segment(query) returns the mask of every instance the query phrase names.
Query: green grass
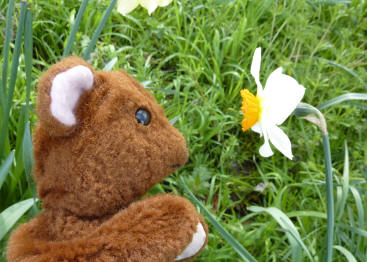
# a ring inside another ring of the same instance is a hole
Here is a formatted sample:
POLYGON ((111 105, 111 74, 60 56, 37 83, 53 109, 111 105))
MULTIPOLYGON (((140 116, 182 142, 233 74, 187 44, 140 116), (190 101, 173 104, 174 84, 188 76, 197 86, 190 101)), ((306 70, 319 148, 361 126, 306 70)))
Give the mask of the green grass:
MULTIPOLYGON (((261 46, 263 50, 261 80, 263 84, 270 73, 280 66, 307 89, 303 102, 316 106, 323 105, 321 111, 327 119, 333 166, 335 213, 334 261, 367 261, 366 195, 367 163, 367 106, 365 101, 353 102, 339 100, 330 102, 327 108, 324 103, 336 97, 351 93, 367 93, 367 1, 273 0, 258 1, 252 0, 199 0, 195 1, 175 1, 167 7, 159 8, 150 16, 141 7, 125 17, 113 10, 92 51, 90 62, 98 69, 103 69, 112 59, 117 58, 114 69, 124 68, 152 91, 171 119, 179 116, 175 125, 185 136, 190 152, 190 161, 149 193, 172 192, 189 197, 184 183, 231 235, 258 261, 310 261, 306 249, 314 261, 324 261, 326 250, 326 192, 322 135, 314 124, 293 116, 282 125, 292 142, 295 159, 290 161, 277 152, 272 158, 261 158, 257 150, 263 141, 252 131, 242 133, 240 123, 241 119, 239 91, 244 88, 256 91, 255 83, 250 74, 252 55, 256 47, 261 46), (266 188, 261 193, 254 189, 263 182, 266 188)), ((20 19, 20 3, 15 3, 10 32, 9 56, 5 58, 6 42, 0 41, 0 64, 6 63, 9 69, 5 73, 16 78, 7 128, 7 139, 3 141, 5 150, 0 161, 0 166, 9 155, 15 158, 0 190, 0 213, 11 205, 34 197, 34 186, 29 176, 32 161, 27 150, 29 143, 28 120, 32 129, 37 119, 34 113, 36 84, 41 73, 51 64, 62 58, 81 0, 59 1, 32 0, 29 8, 33 13, 32 33, 33 50, 32 61, 29 61, 29 38, 25 33, 20 50, 20 59, 16 60, 15 39, 20 19), (11 73, 12 59, 19 61, 18 74, 11 73), (27 84, 30 88, 30 116, 27 112, 27 84)), ((89 0, 69 54, 85 56, 92 37, 111 1, 89 0)), ((220 231, 210 224, 209 245, 195 261, 240 261, 240 256, 222 236, 220 231)), ((7 1, 0 0, 0 39, 5 41, 7 1)), ((5 261, 5 248, 9 232, 0 242, 0 261, 5 261)), ((38 211, 35 205, 18 222, 25 222, 38 211)), ((0 123, 7 119, 2 111, 0 123)), ((0 83, 10 83, 10 79, 2 79, 0 83)))

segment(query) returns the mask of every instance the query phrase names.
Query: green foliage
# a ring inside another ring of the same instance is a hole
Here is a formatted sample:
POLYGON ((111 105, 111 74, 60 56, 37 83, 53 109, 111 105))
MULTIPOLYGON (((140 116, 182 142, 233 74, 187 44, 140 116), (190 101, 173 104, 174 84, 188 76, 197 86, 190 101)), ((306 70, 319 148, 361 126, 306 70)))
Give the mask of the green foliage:
POLYGON ((292 261, 303 261, 302 248, 305 251, 310 260, 310 261, 314 261, 309 251, 302 240, 300 235, 298 231, 292 222, 282 211, 275 207, 271 207, 265 208, 257 206, 250 206, 248 210, 256 213, 265 212, 271 215, 275 219, 285 232, 286 235, 291 246, 292 261))
POLYGON ((0 222, 1 220, 0 229, 0 239, 2 239, 5 235, 12 227, 25 212, 30 208, 31 208, 34 203, 35 203, 34 199, 28 199, 19 202, 9 207, 3 211, 0 215, 0 222))
POLYGON ((259 261, 292 261, 297 256, 308 262, 308 251, 314 261, 322 261, 326 253, 327 212, 322 137, 316 127, 301 119, 291 118, 282 127, 291 139, 295 161, 289 161, 279 153, 268 159, 260 158, 258 152, 262 141, 253 131, 241 132, 240 91, 243 87, 254 91, 256 86, 249 72, 253 52, 258 45, 264 48, 260 81, 264 84, 267 75, 280 66, 307 88, 304 102, 317 106, 325 116, 328 124, 333 170, 335 205, 334 261, 367 261, 366 205, 367 147, 365 136, 367 129, 366 102, 344 102, 351 99, 365 99, 367 86, 366 29, 367 1, 295 1, 215 0, 175 1, 167 7, 159 8, 150 17, 141 7, 124 17, 111 8, 115 1, 92 0, 88 1, 34 0, 29 3, 0 0, 0 54, 1 73, 0 160, 0 219, 11 220, 0 240, 0 261, 4 260, 6 242, 13 225, 26 221, 37 212, 34 184, 30 175, 33 161, 30 151, 31 139, 30 133, 36 121, 34 111, 35 91, 38 78, 47 67, 68 54, 89 57, 89 61, 98 69, 125 69, 152 91, 166 111, 167 115, 186 138, 190 152, 190 160, 183 168, 152 189, 150 193, 163 192, 186 193, 196 198, 195 202, 209 221, 211 214, 220 225, 210 224, 209 245, 196 261, 239 261, 241 257, 236 251, 247 252, 259 261), (246 251, 229 240, 232 236, 246 251), (184 183, 179 183, 178 175, 182 177, 184 183), (269 212, 261 216, 257 211, 269 212), (230 233, 223 239, 223 232, 230 233), (84 13, 78 10, 82 4, 84 13))

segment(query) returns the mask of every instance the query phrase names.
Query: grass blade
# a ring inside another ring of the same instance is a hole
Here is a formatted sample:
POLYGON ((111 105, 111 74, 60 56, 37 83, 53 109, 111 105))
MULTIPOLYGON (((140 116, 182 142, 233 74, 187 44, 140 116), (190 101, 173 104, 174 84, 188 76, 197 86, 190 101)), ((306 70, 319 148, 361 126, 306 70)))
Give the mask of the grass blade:
POLYGON ((117 57, 114 57, 113 59, 106 64, 103 70, 105 71, 109 71, 113 69, 114 66, 118 60, 117 57))
POLYGON ((317 8, 316 4, 320 5, 324 5, 331 4, 329 5, 344 4, 349 4, 352 2, 349 0, 327 0, 315 2, 314 1, 310 1, 308 0, 307 3, 308 3, 314 7, 315 8, 317 8))
POLYGON ((24 166, 27 177, 28 176, 32 175, 31 174, 34 162, 33 155, 33 148, 29 122, 28 122, 25 129, 23 143, 23 150, 24 166))
POLYGON ((306 253, 310 260, 310 261, 314 261, 309 251, 304 243, 301 238, 297 229, 292 222, 282 211, 275 207, 270 207, 266 208, 258 206, 252 206, 247 209, 256 213, 265 212, 272 216, 284 230, 290 242, 292 251, 293 261, 302 261, 302 255, 301 250, 303 249, 306 253))
POLYGON ((32 206, 35 202, 36 201, 32 198, 33 199, 29 199, 21 201, 9 207, 0 214, 0 241, 6 234, 13 226, 32 206))
POLYGON ((118 0, 112 0, 105 13, 97 28, 94 33, 85 53, 83 56, 84 59, 87 60, 90 58, 90 55, 95 46, 96 43, 98 38, 108 19, 117 1, 118 0))
POLYGON ((15 192, 16 188, 19 186, 18 181, 21 181, 24 173, 24 164, 22 152, 22 148, 24 132, 27 121, 25 118, 27 107, 26 105, 22 104, 20 108, 20 111, 16 132, 15 151, 15 160, 14 160, 16 164, 14 169, 12 171, 12 180, 9 186, 9 192, 15 192))
POLYGON ((351 185, 350 189, 355 200, 357 209, 359 225, 360 228, 364 228, 365 214, 362 201, 360 194, 356 188, 352 186, 351 185))
POLYGON ((17 164, 13 174, 17 181, 23 173, 24 164, 23 161, 22 150, 23 138, 26 124, 28 120, 29 116, 29 107, 30 95, 32 80, 32 57, 33 53, 32 30, 32 11, 27 9, 25 17, 24 43, 25 70, 26 96, 26 104, 21 105, 20 115, 18 121, 17 131, 16 136, 17 137, 16 142, 15 151, 16 149, 16 162, 17 164))
POLYGON ((13 149, 7 158, 4 162, 0 167, 0 190, 2 186, 2 185, 5 180, 7 175, 9 172, 9 171, 14 159, 14 151, 13 149))
POLYGON ((21 4, 21 8, 20 13, 19 22, 16 35, 14 52, 12 58, 11 70, 10 74, 9 85, 8 94, 7 109, 7 114, 10 110, 14 91, 15 88, 15 84, 17 76, 21 46, 23 34, 25 17, 26 11, 26 2, 22 1, 21 4))
POLYGON ((332 173, 332 168, 331 155, 329 138, 328 134, 323 134, 323 144, 325 164, 326 175, 327 207, 327 231, 326 262, 332 262, 333 252, 334 231, 335 220, 334 207, 333 182, 332 173))
MULTIPOLYGON (((358 224, 359 228, 364 228, 365 215, 364 206, 362 202, 362 199, 359 192, 355 187, 351 186, 350 189, 356 203, 358 218, 358 224)), ((359 234, 356 244, 356 250, 359 250, 360 240, 361 242, 361 237, 359 234)))
POLYGON ((360 103, 356 102, 352 102, 351 101, 347 102, 348 104, 353 106, 361 110, 367 111, 367 104, 360 103))
POLYGON ((180 119, 180 115, 177 116, 169 120, 169 122, 173 125, 180 119))
POLYGON ((23 33, 25 17, 26 9, 26 2, 22 1, 21 4, 21 9, 19 18, 19 22, 16 35, 15 46, 12 58, 12 62, 10 76, 8 92, 8 96, 3 114, 4 115, 0 132, 0 158, 2 157, 5 151, 5 144, 8 139, 8 134, 7 136, 8 129, 8 125, 10 110, 12 102, 15 85, 18 69, 20 52, 23 33))
POLYGON ((84 13, 89 0, 83 0, 80 7, 78 12, 74 23, 72 29, 68 38, 67 43, 63 52, 63 57, 64 57, 68 56, 72 47, 76 33, 78 30, 80 23, 82 17, 84 13))
POLYGON ((208 219, 217 230, 222 236, 232 247, 245 261, 254 262, 258 261, 236 240, 220 223, 219 223, 211 213, 194 195, 188 187, 185 182, 182 176, 181 178, 181 183, 188 194, 195 204, 199 206, 208 219))
POLYGON ((35 185, 33 182, 32 175, 32 171, 34 163, 33 153, 33 149, 31 133, 30 128, 30 123, 28 122, 25 129, 23 141, 23 152, 24 170, 26 174, 26 177, 28 185, 31 190, 34 199, 36 199, 37 195, 35 185))
POLYGON ((286 214, 287 216, 291 218, 292 217, 312 217, 316 218, 325 219, 327 218, 325 213, 316 211, 308 210, 306 211, 293 211, 286 214))
POLYGON ((32 79, 32 66, 33 68, 32 61, 33 52, 32 31, 32 12, 29 10, 27 10, 25 22, 25 26, 24 45, 25 65, 26 81, 26 105, 25 120, 28 121, 29 115, 29 107, 30 95, 32 79))
POLYGON ((342 95, 332 99, 316 107, 320 110, 327 108, 333 105, 338 104, 345 101, 354 100, 367 100, 367 94, 359 93, 349 93, 342 95))
POLYGON ((357 262, 356 258, 352 255, 352 253, 345 248, 341 246, 335 245, 334 244, 333 248, 339 251, 346 257, 348 262, 357 262))
POLYGON ((357 234, 365 238, 367 238, 367 230, 366 230, 359 228, 351 226, 350 226, 343 224, 338 224, 338 226, 340 226, 342 228, 349 230, 349 231, 357 234))
POLYGON ((6 18, 5 38, 4 42, 3 53, 3 63, 2 78, 0 94, 1 97, 0 100, 3 107, 3 111, 5 111, 6 101, 5 102, 6 92, 6 85, 8 74, 8 61, 9 57, 10 41, 11 35, 12 21, 12 17, 14 6, 14 0, 9 0, 8 3, 8 8, 6 18))
POLYGON ((343 70, 359 80, 362 84, 363 83, 365 82, 352 70, 340 64, 336 63, 332 61, 321 57, 313 56, 312 59, 317 59, 325 62, 331 65, 343 70))
POLYGON ((336 208, 337 220, 340 220, 344 212, 345 208, 345 204, 347 200, 349 189, 349 158, 348 147, 346 141, 345 142, 345 150, 344 167, 343 174, 342 191, 342 195, 340 203, 339 202, 336 208))

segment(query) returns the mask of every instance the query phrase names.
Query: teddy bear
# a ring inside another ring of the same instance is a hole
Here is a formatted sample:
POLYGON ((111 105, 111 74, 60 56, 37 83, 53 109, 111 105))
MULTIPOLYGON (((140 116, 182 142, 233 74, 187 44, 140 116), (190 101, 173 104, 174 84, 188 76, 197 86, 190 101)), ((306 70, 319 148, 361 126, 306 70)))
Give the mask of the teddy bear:
POLYGON ((35 164, 33 174, 37 185, 38 195, 44 210, 29 222, 21 225, 13 232, 8 242, 7 254, 8 262, 99 261, 158 262, 190 260, 202 250, 207 243, 208 235, 207 225, 191 203, 184 198, 170 194, 161 194, 144 198, 145 193, 164 178, 183 165, 189 159, 185 140, 179 131, 167 120, 164 110, 159 106, 154 97, 131 76, 124 71, 96 71, 90 64, 78 57, 68 57, 53 65, 42 75, 38 84, 37 111, 39 119, 33 137, 35 164))

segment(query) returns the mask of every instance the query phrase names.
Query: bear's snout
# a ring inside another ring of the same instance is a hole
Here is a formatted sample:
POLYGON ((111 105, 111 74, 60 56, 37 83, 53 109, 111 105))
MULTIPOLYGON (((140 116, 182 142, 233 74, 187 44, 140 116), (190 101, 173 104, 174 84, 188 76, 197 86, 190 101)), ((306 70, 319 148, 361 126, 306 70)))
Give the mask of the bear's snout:
POLYGON ((180 159, 180 161, 170 165, 171 168, 176 169, 180 168, 181 167, 187 163, 188 162, 189 152, 188 154, 188 149, 186 148, 182 154, 182 159, 180 159))

